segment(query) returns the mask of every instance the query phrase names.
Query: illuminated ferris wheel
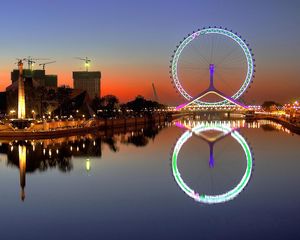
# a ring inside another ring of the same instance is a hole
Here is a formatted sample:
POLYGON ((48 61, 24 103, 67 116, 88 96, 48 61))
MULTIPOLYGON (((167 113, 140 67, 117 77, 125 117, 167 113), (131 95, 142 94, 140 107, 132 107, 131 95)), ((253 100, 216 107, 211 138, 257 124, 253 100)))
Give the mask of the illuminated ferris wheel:
POLYGON ((186 37, 180 43, 175 50, 171 60, 170 71, 172 82, 178 92, 187 102, 178 107, 181 108, 191 104, 195 104, 199 106, 221 106, 233 104, 245 107, 238 99, 247 91, 253 81, 255 69, 255 60, 251 49, 246 41, 242 37, 228 29, 220 27, 210 27, 199 29, 186 37), (213 97, 208 95, 214 95, 213 97))

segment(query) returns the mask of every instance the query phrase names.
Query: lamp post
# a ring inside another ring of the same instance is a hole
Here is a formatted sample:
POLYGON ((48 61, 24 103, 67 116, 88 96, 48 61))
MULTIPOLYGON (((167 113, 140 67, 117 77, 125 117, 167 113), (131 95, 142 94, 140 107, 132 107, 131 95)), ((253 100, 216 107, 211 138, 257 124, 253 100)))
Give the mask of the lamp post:
POLYGON ((36 116, 35 111, 36 110, 32 110, 32 117, 34 120, 36 116))
POLYGON ((13 108, 11 111, 10 109, 9 115, 10 113, 10 118, 14 118, 14 117, 16 113, 16 112, 13 108))

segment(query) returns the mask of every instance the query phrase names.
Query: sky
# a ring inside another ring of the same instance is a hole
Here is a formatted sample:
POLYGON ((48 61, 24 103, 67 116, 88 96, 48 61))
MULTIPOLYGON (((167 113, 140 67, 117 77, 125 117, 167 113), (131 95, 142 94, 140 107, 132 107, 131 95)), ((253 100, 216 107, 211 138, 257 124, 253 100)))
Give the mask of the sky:
POLYGON ((250 1, 238 0, 188 0, 182 1, 162 0, 134 0, 120 1, 112 0, 108 1, 86 0, 31 0, 23 1, 12 0, 1 2, 0 27, 0 90, 4 91, 10 83, 10 71, 15 68, 16 58, 31 56, 38 58, 50 58, 58 62, 45 67, 48 74, 58 74, 58 85, 66 84, 72 86, 72 71, 85 69, 83 63, 74 57, 89 57, 92 61, 91 70, 98 70, 102 72, 101 85, 101 95, 114 94, 123 102, 133 99, 136 95, 142 95, 148 98, 153 98, 152 85, 154 82, 160 102, 173 105, 182 103, 183 99, 175 92, 170 81, 169 72, 170 58, 179 42, 189 33, 205 26, 221 26, 232 29, 242 35, 250 44, 256 58, 256 75, 254 81, 244 99, 249 103, 261 103, 265 100, 273 100, 284 103, 300 97, 299 91, 300 87, 300 33, 299 29, 300 19, 300 2, 295 0, 280 1, 276 0, 254 0, 250 1))

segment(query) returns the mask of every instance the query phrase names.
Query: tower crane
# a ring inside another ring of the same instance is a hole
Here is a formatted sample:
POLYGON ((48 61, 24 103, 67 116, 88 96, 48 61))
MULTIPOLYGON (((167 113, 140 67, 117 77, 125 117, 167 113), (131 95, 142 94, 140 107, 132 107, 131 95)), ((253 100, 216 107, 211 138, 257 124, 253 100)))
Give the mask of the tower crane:
POLYGON ((36 62, 36 61, 41 60, 50 60, 46 58, 34 58, 30 56, 27 57, 23 59, 23 60, 27 62, 28 66, 28 70, 29 68, 32 72, 33 68, 33 67, 36 62))
POLYGON ((89 59, 88 58, 88 57, 83 58, 81 57, 77 57, 75 58, 83 61, 84 61, 85 65, 85 69, 88 73, 88 71, 90 64, 91 60, 89 59))
POLYGON ((152 83, 153 92, 154 96, 154 99, 157 103, 159 101, 158 97, 154 83, 152 83))
POLYGON ((42 69, 45 70, 45 65, 51 64, 56 62, 57 61, 52 61, 50 62, 40 63, 39 66, 42 66, 42 69))

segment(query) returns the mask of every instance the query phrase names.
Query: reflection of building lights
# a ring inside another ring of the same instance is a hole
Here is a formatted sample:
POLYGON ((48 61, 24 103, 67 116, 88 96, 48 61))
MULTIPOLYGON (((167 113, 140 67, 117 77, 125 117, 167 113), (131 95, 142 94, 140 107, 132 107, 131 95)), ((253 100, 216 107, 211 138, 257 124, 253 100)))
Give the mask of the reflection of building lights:
POLYGON ((85 162, 86 170, 88 173, 91 169, 91 164, 90 159, 86 159, 86 164, 85 162))
POLYGON ((25 198, 25 194, 24 187, 25 189, 26 168, 26 146, 23 146, 19 145, 19 162, 20 176, 21 194, 21 199, 23 202, 25 198))

